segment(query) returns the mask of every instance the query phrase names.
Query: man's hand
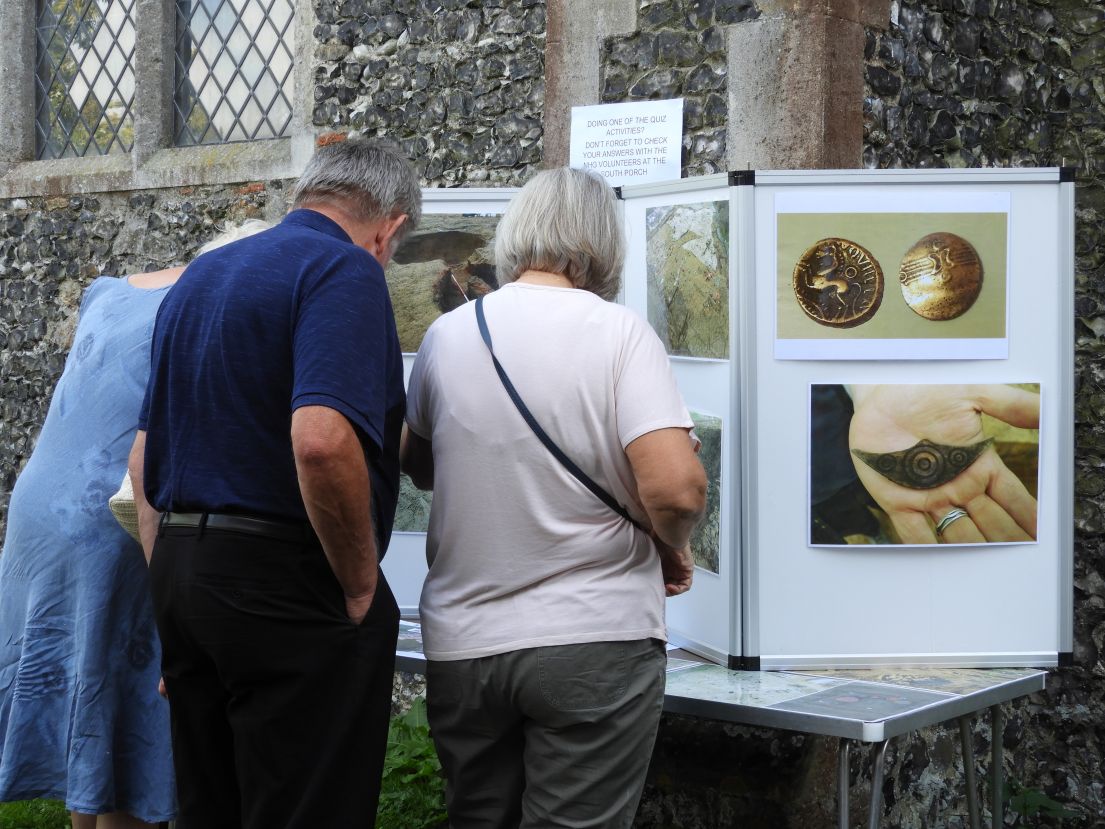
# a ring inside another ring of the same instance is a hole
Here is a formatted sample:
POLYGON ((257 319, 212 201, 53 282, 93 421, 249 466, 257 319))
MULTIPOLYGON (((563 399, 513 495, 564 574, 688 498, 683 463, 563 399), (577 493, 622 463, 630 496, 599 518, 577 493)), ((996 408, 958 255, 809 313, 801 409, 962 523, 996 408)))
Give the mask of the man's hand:
POLYGON ((660 558, 666 596, 671 597, 687 592, 692 585, 694 566, 693 555, 688 544, 678 548, 670 547, 653 533, 652 538, 660 558))
MULTIPOLYGON (((1014 542, 1035 540, 1037 528, 1037 503, 991 446, 955 478, 932 489, 912 489, 893 482, 853 455, 853 461, 861 481, 892 522, 903 544, 935 544, 938 540, 932 527, 955 507, 964 508, 969 515, 948 525, 941 536, 946 543, 1014 542)), ((880 454, 908 449, 924 438, 939 444, 959 446, 975 444, 985 439, 980 415, 984 412, 1023 429, 1039 427, 1039 395, 1004 385, 988 385, 889 385, 856 387, 852 392, 856 410, 849 429, 849 448, 880 454)))
POLYGON ((374 598, 375 590, 375 584, 372 591, 364 595, 357 597, 353 597, 345 596, 346 611, 349 618, 354 623, 359 625, 364 619, 371 607, 374 598))

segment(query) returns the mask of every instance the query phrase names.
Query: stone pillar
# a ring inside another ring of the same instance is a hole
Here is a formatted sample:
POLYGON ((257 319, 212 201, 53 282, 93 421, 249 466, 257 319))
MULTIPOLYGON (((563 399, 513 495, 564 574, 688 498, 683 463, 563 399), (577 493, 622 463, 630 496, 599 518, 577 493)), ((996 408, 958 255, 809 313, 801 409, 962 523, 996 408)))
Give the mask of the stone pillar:
POLYGON ((769 0, 761 5, 761 17, 728 28, 729 123, 727 137, 729 169, 855 168, 861 165, 863 132, 864 66, 865 26, 887 27, 890 21, 890 0, 769 0))
POLYGON ((136 35, 133 61, 135 88, 132 116, 134 120, 134 144, 131 155, 136 168, 160 149, 173 146, 174 113, 173 106, 175 78, 176 12, 174 0, 137 0, 134 18, 136 35))
POLYGON ((3 54, 0 54, 0 172, 9 163, 35 159, 35 102, 34 79, 36 56, 35 31, 35 2, 0 2, 0 32, 4 33, 3 54))
POLYGON ((313 34, 318 21, 314 3, 296 3, 295 18, 292 26, 294 47, 292 117, 289 133, 291 142, 291 169, 295 175, 300 174, 314 153, 316 130, 311 118, 315 104, 314 50, 317 45, 313 34))
POLYGON ((545 166, 567 165, 569 159, 571 107, 601 103, 603 39, 611 35, 631 33, 636 28, 637 0, 547 0, 545 67, 546 88, 543 139, 545 166))

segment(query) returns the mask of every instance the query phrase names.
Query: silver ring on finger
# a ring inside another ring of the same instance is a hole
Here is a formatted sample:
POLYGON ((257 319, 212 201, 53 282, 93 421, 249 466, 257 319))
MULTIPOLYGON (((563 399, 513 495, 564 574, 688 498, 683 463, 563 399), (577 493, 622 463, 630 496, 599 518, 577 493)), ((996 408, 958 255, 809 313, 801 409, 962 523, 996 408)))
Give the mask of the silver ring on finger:
POLYGON ((941 536, 951 524, 960 519, 968 516, 968 512, 961 507, 955 506, 936 524, 935 530, 936 536, 941 536))

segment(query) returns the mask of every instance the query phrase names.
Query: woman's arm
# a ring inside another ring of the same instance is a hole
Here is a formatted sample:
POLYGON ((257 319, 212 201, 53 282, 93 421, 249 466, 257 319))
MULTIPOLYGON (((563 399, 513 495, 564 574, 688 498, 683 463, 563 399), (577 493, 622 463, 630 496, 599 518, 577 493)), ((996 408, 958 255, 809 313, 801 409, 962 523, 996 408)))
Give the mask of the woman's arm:
POLYGON ((692 532, 704 514, 706 502, 706 475, 694 451, 694 446, 686 428, 665 428, 649 432, 634 440, 625 448, 637 485, 639 497, 648 515, 654 534, 667 546, 678 549, 686 546, 692 532))
POLYGON ((139 429, 128 458, 128 470, 130 475, 138 519, 139 537, 147 563, 149 563, 157 533, 160 514, 147 502, 144 491, 144 460, 146 432, 139 429))
POLYGON ((402 471, 410 477, 416 487, 422 490, 432 490, 434 483, 434 465, 431 441, 421 437, 412 431, 404 423, 400 446, 400 463, 402 471))

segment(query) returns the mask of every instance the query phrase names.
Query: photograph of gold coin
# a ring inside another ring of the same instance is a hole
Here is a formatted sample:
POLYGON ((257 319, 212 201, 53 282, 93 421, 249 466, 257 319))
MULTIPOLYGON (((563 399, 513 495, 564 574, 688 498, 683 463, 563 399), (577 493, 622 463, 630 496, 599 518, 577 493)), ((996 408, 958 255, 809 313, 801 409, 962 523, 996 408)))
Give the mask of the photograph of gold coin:
POLYGON ((957 318, 971 308, 981 291, 983 275, 982 262, 974 247, 964 238, 949 232, 938 232, 923 237, 906 252, 900 267, 900 283, 904 300, 914 312, 927 319, 941 321, 957 318))
POLYGON ((884 283, 882 270, 875 258, 863 247, 847 239, 833 237, 819 240, 802 254, 794 268, 792 285, 799 305, 807 316, 822 325, 838 328, 851 328, 866 322, 876 313, 882 300, 884 283))

